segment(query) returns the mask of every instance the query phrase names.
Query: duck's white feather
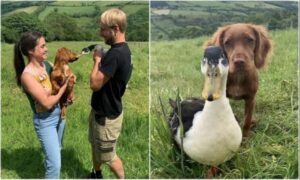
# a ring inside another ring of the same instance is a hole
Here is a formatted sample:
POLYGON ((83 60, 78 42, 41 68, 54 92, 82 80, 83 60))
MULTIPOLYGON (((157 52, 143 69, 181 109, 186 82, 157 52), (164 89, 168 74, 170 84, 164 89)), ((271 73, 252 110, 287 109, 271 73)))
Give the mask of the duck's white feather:
MULTIPOLYGON (((203 111, 199 111, 194 115, 193 124, 190 130, 186 132, 185 136, 183 140, 183 147, 186 154, 196 161, 203 164, 212 165, 216 166, 226 161, 231 158, 238 149, 241 143, 242 139, 242 133, 238 123, 235 118, 228 100, 224 95, 218 100, 210 102, 206 101, 203 111)), ((180 146, 181 142, 178 130, 175 139, 180 146)))

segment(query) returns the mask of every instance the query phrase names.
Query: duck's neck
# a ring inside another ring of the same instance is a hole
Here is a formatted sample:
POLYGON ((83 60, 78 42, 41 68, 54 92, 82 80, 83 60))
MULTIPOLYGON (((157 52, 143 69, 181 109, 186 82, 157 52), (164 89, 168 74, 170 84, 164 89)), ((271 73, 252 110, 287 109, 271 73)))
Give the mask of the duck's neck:
POLYGON ((221 98, 224 97, 226 98, 226 93, 227 79, 227 75, 226 75, 222 77, 220 91, 221 98))
POLYGON ((205 107, 206 109, 210 109, 210 108, 217 111, 221 110, 219 109, 220 107, 222 111, 225 108, 229 108, 231 109, 228 98, 226 96, 227 77, 228 76, 224 76, 223 78, 222 76, 222 82, 220 90, 220 95, 221 95, 219 99, 212 101, 210 101, 206 100, 205 107), (212 106, 214 107, 209 107, 212 106))
POLYGON ((213 101, 210 101, 206 100, 205 105, 205 107, 203 108, 208 109, 212 109, 216 111, 218 111, 222 110, 228 106, 229 105, 229 101, 227 97, 223 95, 218 99, 213 101))

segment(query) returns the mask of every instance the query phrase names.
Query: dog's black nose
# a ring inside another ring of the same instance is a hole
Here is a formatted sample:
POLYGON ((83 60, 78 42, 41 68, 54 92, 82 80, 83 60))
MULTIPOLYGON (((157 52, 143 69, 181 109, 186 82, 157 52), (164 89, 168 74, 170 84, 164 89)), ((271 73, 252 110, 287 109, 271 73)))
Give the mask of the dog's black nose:
POLYGON ((239 68, 243 67, 245 63, 246 62, 242 59, 235 59, 234 62, 235 66, 239 68))
POLYGON ((214 95, 210 94, 207 99, 209 101, 213 101, 213 96, 214 95))

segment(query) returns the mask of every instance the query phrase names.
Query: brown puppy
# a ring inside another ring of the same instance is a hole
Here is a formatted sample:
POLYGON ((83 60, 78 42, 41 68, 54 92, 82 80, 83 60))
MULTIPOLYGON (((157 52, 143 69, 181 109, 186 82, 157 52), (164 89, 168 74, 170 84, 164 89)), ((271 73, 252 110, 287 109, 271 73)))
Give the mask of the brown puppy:
POLYGON ((76 77, 75 76, 71 70, 68 65, 69 62, 73 62, 77 60, 78 56, 67 48, 63 47, 63 48, 58 49, 56 55, 52 73, 51 72, 51 77, 50 77, 52 85, 52 94, 57 94, 59 90, 65 82, 69 76, 71 76, 68 83, 66 91, 64 93, 59 101, 61 109, 61 117, 65 117, 66 112, 66 108, 68 104, 68 99, 69 101, 74 99, 74 94, 73 89, 75 82, 76 77))
POLYGON ((238 24, 234 24, 221 27, 214 33, 213 37, 204 44, 204 48, 211 45, 217 45, 222 48, 229 61, 229 70, 226 93, 228 97, 239 100, 241 99, 245 100, 245 121, 243 129, 243 134, 245 137, 249 136, 251 125, 254 121, 252 119, 255 103, 255 96, 258 89, 258 73, 257 69, 263 68, 267 63, 266 59, 272 48, 271 42, 268 37, 266 29, 262 26, 251 24, 244 24, 240 23, 238 24))

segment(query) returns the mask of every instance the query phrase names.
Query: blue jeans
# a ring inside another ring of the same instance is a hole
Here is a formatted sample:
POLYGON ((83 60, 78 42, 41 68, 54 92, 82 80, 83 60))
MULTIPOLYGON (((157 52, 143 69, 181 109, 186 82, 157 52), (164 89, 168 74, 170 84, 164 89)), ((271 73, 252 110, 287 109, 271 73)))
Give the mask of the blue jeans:
POLYGON ((60 175, 61 161, 61 151, 63 135, 64 130, 65 126, 65 120, 60 118, 60 108, 57 104, 52 110, 46 112, 38 113, 34 113, 33 119, 34 121, 34 126, 39 140, 42 146, 45 156, 45 167, 46 171, 45 174, 45 178, 50 179, 59 179, 60 175))

